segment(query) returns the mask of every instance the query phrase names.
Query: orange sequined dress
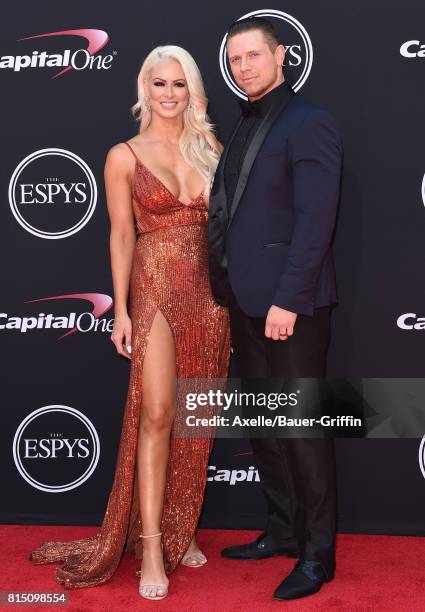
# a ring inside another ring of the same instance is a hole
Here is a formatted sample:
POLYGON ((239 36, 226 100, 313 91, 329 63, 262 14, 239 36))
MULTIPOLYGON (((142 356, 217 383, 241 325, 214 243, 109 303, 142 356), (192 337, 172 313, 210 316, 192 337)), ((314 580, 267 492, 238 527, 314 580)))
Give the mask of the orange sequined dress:
MULTIPOLYGON (((143 362, 150 329, 158 308, 168 321, 174 337, 177 374, 178 378, 226 378, 230 348, 228 312, 213 301, 209 286, 207 252, 207 207, 202 193, 188 204, 181 203, 137 157, 127 142, 136 160, 133 188, 134 211, 139 235, 135 247, 130 282, 129 312, 132 323, 132 352, 130 376, 114 480, 101 529, 96 535, 72 542, 46 542, 32 552, 29 558, 35 563, 64 562, 55 571, 55 580, 67 588, 95 586, 107 581, 116 569, 124 552, 132 553, 137 559, 141 559, 142 547, 139 537, 142 532, 137 491, 137 444, 142 391, 141 386, 143 362)), ((178 565, 195 532, 203 502, 208 459, 212 444, 211 437, 176 437, 172 429, 162 524, 165 568, 168 575, 178 565)))

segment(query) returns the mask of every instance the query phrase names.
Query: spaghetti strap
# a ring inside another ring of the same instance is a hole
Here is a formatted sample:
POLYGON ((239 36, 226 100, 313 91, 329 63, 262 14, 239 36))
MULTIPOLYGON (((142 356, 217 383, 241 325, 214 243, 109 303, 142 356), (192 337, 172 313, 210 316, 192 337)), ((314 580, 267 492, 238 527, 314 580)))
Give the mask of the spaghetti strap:
POLYGON ((138 157, 131 145, 127 142, 124 142, 130 150, 136 160, 136 161, 141 162, 141 161, 138 157))

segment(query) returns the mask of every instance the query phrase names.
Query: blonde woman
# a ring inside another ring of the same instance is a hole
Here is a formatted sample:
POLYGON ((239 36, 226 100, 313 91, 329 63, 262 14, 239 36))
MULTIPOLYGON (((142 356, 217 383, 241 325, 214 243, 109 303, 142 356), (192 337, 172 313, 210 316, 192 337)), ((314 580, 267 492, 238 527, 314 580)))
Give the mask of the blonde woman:
POLYGON ((146 599, 163 599, 168 593, 168 575, 181 563, 194 567, 202 566, 207 560, 197 546, 195 535, 203 500, 211 438, 205 437, 191 438, 174 436, 175 390, 177 378, 224 378, 227 374, 229 354, 229 326, 227 309, 217 305, 211 296, 208 276, 207 239, 208 193, 221 151, 206 114, 207 103, 200 73, 191 55, 182 48, 170 45, 155 48, 145 59, 138 77, 138 101, 133 110, 140 123, 140 132, 131 141, 113 146, 106 159, 105 178, 108 210, 111 224, 110 248, 115 304, 115 320, 111 338, 119 354, 131 360, 130 379, 114 481, 101 530, 95 536, 72 542, 47 542, 30 554, 34 563, 64 561, 63 566, 56 569, 56 580, 68 588, 94 586, 104 582, 114 573, 124 550, 141 559, 139 594, 146 599))

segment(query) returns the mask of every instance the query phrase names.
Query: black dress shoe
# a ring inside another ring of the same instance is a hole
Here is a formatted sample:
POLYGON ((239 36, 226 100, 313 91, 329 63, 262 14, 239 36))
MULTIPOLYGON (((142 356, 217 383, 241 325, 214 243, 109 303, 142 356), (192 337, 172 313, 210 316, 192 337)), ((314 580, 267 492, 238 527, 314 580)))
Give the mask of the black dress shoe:
POLYGON ((233 559, 262 559, 278 555, 285 555, 289 557, 298 557, 299 555, 295 539, 288 540, 288 545, 276 545, 268 534, 263 533, 253 542, 246 544, 230 546, 223 549, 221 552, 222 557, 233 559))
POLYGON ((287 600, 301 598, 315 593, 319 591, 323 583, 331 581, 334 578, 335 564, 329 568, 325 568, 319 561, 300 559, 296 564, 292 571, 280 584, 274 592, 274 598, 280 600, 287 600))

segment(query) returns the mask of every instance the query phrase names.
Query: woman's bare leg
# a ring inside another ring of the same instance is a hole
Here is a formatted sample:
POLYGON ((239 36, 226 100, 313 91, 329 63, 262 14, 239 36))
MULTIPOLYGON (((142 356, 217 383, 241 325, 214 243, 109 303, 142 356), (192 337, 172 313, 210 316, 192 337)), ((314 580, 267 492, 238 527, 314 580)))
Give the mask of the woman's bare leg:
MULTIPOLYGON (((138 489, 143 536, 161 532, 161 521, 166 480, 166 470, 169 451, 170 435, 175 407, 176 371, 174 339, 168 323, 163 314, 157 310, 150 332, 143 365, 142 380, 142 401, 137 456, 138 489)), ((160 537, 142 539, 143 546, 142 575, 144 583, 168 583, 164 568, 160 537)))

